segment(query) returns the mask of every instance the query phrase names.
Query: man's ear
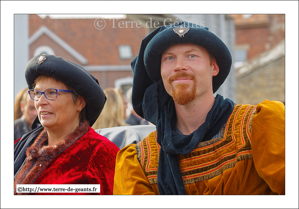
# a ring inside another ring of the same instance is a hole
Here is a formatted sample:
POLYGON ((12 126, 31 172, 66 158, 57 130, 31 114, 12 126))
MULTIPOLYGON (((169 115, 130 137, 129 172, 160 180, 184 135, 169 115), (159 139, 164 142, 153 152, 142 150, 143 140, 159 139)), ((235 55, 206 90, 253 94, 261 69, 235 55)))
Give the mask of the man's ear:
POLYGON ((213 71, 212 74, 214 76, 218 75, 219 71, 219 67, 216 61, 216 59, 214 59, 212 63, 213 68, 212 71, 213 71))
POLYGON ((25 110, 24 109, 24 104, 21 100, 20 105, 20 109, 22 113, 23 115, 25 110))

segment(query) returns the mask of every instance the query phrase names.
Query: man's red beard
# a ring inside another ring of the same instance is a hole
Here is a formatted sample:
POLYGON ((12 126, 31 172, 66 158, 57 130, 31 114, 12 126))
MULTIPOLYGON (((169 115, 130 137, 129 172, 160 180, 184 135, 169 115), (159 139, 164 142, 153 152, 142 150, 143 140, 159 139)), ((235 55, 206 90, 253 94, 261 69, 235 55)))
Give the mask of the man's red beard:
POLYGON ((170 77, 169 80, 168 80, 171 86, 172 90, 172 97, 175 102, 181 105, 184 105, 194 100, 194 99, 196 95, 196 83, 197 81, 194 75, 187 74, 186 72, 180 72, 170 77), (191 90, 187 90, 190 86, 192 84, 174 84, 176 88, 175 89, 172 83, 172 81, 173 81, 178 78, 188 78, 193 80, 193 86, 191 90))

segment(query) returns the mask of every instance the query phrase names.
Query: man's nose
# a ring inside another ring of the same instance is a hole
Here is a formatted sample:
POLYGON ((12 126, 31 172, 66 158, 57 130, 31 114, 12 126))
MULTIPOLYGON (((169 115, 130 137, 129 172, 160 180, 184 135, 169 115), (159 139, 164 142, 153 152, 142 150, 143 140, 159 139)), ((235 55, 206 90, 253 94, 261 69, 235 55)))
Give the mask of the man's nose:
POLYGON ((185 62, 183 58, 177 58, 176 61, 174 71, 186 71, 187 69, 186 64, 185 66, 185 62))

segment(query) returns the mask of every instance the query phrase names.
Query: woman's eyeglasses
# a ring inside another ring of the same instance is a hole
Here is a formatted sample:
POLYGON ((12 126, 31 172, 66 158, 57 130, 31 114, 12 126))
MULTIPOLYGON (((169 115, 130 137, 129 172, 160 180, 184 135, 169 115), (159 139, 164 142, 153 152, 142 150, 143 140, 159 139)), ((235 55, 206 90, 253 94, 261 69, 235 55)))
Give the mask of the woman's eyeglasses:
POLYGON ((32 89, 28 90, 28 92, 30 96, 31 99, 35 101, 38 101, 42 95, 43 93, 46 98, 46 99, 51 100, 53 100, 57 98, 58 94, 58 92, 65 92, 74 93, 74 91, 70 90, 57 89, 53 88, 49 88, 44 91, 41 91, 36 89, 32 89))

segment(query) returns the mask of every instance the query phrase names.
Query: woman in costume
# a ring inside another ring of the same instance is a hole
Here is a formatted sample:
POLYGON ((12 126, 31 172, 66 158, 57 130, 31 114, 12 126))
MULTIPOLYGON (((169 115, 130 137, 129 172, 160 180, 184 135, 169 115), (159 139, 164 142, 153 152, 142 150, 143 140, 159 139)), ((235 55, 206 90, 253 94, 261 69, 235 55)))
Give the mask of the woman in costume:
POLYGON ((14 158, 15 158, 14 168, 15 176, 15 194, 25 194, 16 192, 16 184, 100 184, 100 191, 96 194, 112 194, 115 162, 115 158, 119 148, 106 138, 96 133, 91 127, 100 114, 105 104, 106 98, 96 78, 79 65, 55 56, 42 54, 33 58, 28 63, 26 68, 25 75, 29 90, 28 92, 30 96, 34 101, 38 114, 32 126, 33 130, 15 142, 14 158))

